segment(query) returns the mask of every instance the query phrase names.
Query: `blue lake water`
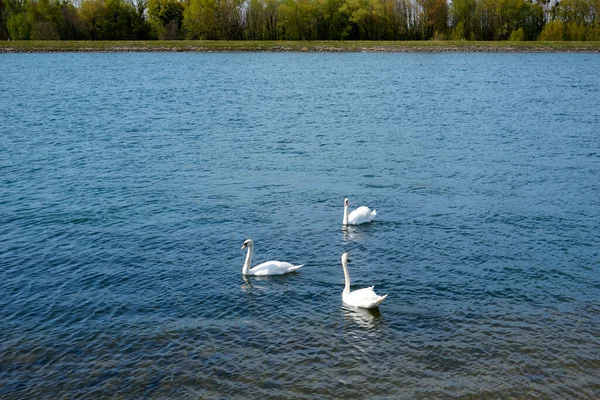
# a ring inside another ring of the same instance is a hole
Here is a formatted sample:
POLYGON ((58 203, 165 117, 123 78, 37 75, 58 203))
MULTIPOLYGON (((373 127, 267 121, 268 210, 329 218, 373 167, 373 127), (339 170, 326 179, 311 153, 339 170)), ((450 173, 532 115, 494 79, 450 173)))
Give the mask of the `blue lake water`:
POLYGON ((6 399, 39 398, 450 398, 600 398, 600 54, 146 54, 0 54, 0 397, 6 399), (354 310, 342 305, 343 275, 339 256, 349 250, 353 289, 374 285, 377 293, 390 295, 377 311, 354 310), (240 273, 246 252, 239 249, 246 238, 255 240, 254 264, 271 259, 306 264, 299 272, 287 276, 245 279, 240 273), (367 205, 378 210, 376 223, 342 230, 343 197, 353 206, 367 205))

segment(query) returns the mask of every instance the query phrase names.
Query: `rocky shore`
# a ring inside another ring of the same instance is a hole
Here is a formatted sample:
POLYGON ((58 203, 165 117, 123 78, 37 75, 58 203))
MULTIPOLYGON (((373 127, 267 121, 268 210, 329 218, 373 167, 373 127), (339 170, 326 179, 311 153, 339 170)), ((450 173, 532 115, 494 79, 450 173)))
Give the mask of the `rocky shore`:
POLYGON ((600 42, 472 42, 454 41, 370 42, 280 42, 224 41, 173 41, 169 42, 161 41, 120 42, 60 41, 5 41, 0 43, 0 53, 33 53, 56 52, 107 52, 111 53, 120 52, 501 52, 505 53, 528 52, 600 52, 600 42))

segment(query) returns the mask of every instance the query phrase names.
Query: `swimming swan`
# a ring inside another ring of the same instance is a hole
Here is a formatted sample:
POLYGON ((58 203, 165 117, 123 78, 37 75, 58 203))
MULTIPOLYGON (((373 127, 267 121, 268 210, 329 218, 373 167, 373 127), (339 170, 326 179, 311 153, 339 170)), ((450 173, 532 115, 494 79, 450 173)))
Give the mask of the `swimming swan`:
POLYGON ((342 294, 342 298, 344 303, 351 306, 365 308, 376 308, 386 299, 388 295, 382 296, 378 296, 373 290, 373 286, 353 291, 350 291, 350 281, 347 263, 349 261, 349 256, 347 252, 343 253, 341 258, 345 279, 345 287, 342 294))
POLYGON ((274 275, 279 275, 296 271, 304 265, 294 265, 286 262, 274 261, 268 261, 260 264, 252 268, 250 266, 253 253, 253 241, 250 238, 243 243, 241 249, 248 248, 246 259, 242 269, 242 275, 249 275, 261 276, 274 275))
POLYGON ((348 198, 344 198, 344 210, 343 225, 358 225, 371 222, 377 214, 376 210, 370 210, 367 206, 362 206, 354 210, 349 214, 348 213, 349 202, 348 198))

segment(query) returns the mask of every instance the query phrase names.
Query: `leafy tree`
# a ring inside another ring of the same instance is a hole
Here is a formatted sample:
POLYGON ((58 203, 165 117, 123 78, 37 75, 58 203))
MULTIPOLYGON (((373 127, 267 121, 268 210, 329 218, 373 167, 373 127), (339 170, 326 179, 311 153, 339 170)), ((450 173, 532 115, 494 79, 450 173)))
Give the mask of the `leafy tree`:
POLYGON ((106 39, 103 34, 105 21, 108 13, 104 0, 82 0, 80 7, 80 14, 81 18, 89 37, 93 40, 99 40, 106 39))
POLYGON ((6 40, 10 38, 7 25, 8 18, 10 14, 9 11, 8 5, 6 0, 0 0, 0 40, 6 40))
POLYGON ((518 29, 511 32, 509 39, 509 41, 524 41, 525 39, 525 34, 523 28, 518 28, 518 29))
POLYGON ((59 29, 65 25, 64 16, 61 10, 60 5, 57 1, 43 0, 37 0, 39 1, 28 3, 27 7, 29 16, 32 22, 31 33, 31 40, 61 40, 59 29))
POLYGON ((81 0, 76 7, 71 0, 0 0, 0 39, 60 39, 127 40, 153 38, 168 39, 204 39, 208 40, 233 39, 274 40, 279 39, 302 40, 341 40, 354 39, 371 40, 444 39, 449 36, 456 40, 600 40, 600 0, 428 0, 81 0))
POLYGON ((30 40, 32 22, 27 13, 23 12, 19 12, 9 16, 7 22, 7 27, 10 37, 15 40, 30 40))
POLYGON ((600 21, 598 21, 598 15, 600 4, 600 0, 562 0, 553 5, 550 12, 551 20, 544 27, 540 37, 543 40, 596 40, 600 39, 600 21))
POLYGON ((218 30, 218 39, 239 40, 243 38, 242 19, 242 0, 218 0, 217 3, 216 14, 218 30))
POLYGON ((422 12, 421 17, 422 30, 423 34, 423 39, 430 39, 434 33, 440 34, 447 31, 447 27, 448 15, 449 15, 447 2, 444 0, 419 0, 422 12))
POLYGON ((545 23, 545 15, 544 4, 540 2, 529 2, 525 1, 526 6, 521 16, 520 26, 524 32, 524 40, 538 40, 545 23))
POLYGON ((496 20, 496 31, 493 37, 498 40, 507 40, 512 32, 518 28, 519 23, 518 18, 523 2, 520 0, 496 0, 494 3, 494 16, 496 20))
MULTIPOLYGON (((544 8, 538 3, 532 3, 528 0, 480 0, 477 4, 475 19, 479 22, 475 34, 475 39, 492 40, 506 40, 510 38, 512 33, 520 29, 523 31, 523 40, 535 40, 539 35, 543 27, 544 21, 544 8)), ((514 37, 519 38, 521 34, 519 31, 514 37)))
POLYGON ((10 37, 17 40, 26 40, 30 39, 39 40, 57 40, 61 39, 60 30, 65 24, 64 17, 61 10, 61 5, 57 1, 43 0, 27 2, 20 3, 14 1, 10 6, 12 12, 8 16, 6 26, 10 37))
POLYGON ((247 5, 245 16, 246 28, 246 38, 252 40, 266 40, 266 18, 265 3, 260 0, 250 0, 247 5))
POLYGON ((540 40, 549 41, 557 41, 564 40, 564 25, 562 21, 558 20, 554 20, 548 22, 544 27, 542 31, 540 36, 540 40))
POLYGON ((417 39, 419 35, 417 29, 419 22, 419 15, 411 0, 392 0, 392 14, 391 21, 393 32, 392 39, 401 39, 405 40, 410 39, 410 40, 417 39))
POLYGON ((104 20, 103 33, 104 37, 110 40, 129 40, 142 39, 148 36, 148 28, 142 16, 139 15, 134 5, 124 0, 105 0, 106 8, 106 15, 104 20))
POLYGON ((70 2, 62 2, 60 5, 60 9, 63 16, 63 23, 59 28, 60 37, 64 40, 74 40, 85 39, 87 38, 87 34, 84 23, 81 19, 77 8, 70 2))
POLYGON ((265 7, 266 26, 267 36, 267 40, 273 40, 277 39, 277 29, 279 14, 278 4, 277 0, 266 0, 265 7))
POLYGON ((122 0, 82 0, 80 7, 80 15, 83 23, 89 36, 92 40, 131 40, 148 38, 149 33, 149 27, 146 21, 139 14, 135 6, 122 0))
POLYGON ((348 24, 344 30, 343 37, 345 39, 360 40, 370 39, 371 17, 368 0, 346 0, 339 9, 346 17, 348 21, 348 24))
POLYGON ((151 25, 159 39, 176 39, 180 38, 183 19, 183 15, 185 8, 185 4, 177 0, 148 0, 148 18, 151 25))
POLYGON ((475 38, 475 29, 476 21, 475 23, 477 5, 476 0, 453 0, 451 5, 450 12, 452 23, 452 38, 455 40, 467 39, 471 40, 475 38))
POLYGON ((591 14, 589 32, 587 38, 589 40, 600 41, 600 0, 590 0, 590 10, 591 14))
POLYGON ((296 40, 311 40, 316 39, 317 27, 314 4, 309 0, 284 0, 279 6, 278 31, 281 39, 296 40))
POLYGON ((185 10, 183 24, 187 31, 187 39, 194 39, 217 40, 216 2, 213 0, 189 0, 185 10))

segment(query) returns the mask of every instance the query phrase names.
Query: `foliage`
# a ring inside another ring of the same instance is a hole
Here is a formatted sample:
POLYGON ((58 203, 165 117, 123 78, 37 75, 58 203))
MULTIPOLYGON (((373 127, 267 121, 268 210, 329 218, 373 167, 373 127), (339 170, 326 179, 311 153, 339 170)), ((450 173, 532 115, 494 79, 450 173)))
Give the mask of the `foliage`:
POLYGON ((564 23, 560 20, 553 20, 546 24, 540 35, 540 40, 547 41, 555 41, 564 40, 564 23))
POLYGON ((177 39, 232 40, 444 40, 508 40, 512 41, 553 40, 600 40, 600 0, 321 0, 76 0, 12 0, 0 0, 0 39, 37 40, 75 40, 80 39, 103 40, 177 39))
POLYGON ((187 38, 192 39, 217 40, 217 3, 213 0, 189 0, 189 1, 184 11, 184 25, 187 31, 187 38))
POLYGON ((525 39, 525 34, 523 28, 519 28, 517 29, 512 31, 509 38, 509 41, 524 41, 525 39))
POLYGON ((452 32, 452 38, 455 40, 471 40, 475 38, 475 28, 477 24, 476 19, 475 21, 476 15, 477 4, 476 0, 453 0, 451 5, 450 12, 453 27, 452 32))
POLYGON ((23 12, 19 12, 21 13, 16 13, 9 16, 7 22, 7 26, 10 37, 16 40, 29 40, 31 35, 31 27, 32 25, 31 20, 27 13, 23 12))
POLYGON ((185 9, 185 4, 177 0, 148 0, 148 19, 156 35, 160 39, 182 39, 182 31, 183 13, 185 9))

